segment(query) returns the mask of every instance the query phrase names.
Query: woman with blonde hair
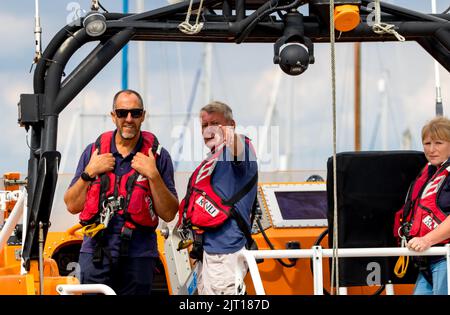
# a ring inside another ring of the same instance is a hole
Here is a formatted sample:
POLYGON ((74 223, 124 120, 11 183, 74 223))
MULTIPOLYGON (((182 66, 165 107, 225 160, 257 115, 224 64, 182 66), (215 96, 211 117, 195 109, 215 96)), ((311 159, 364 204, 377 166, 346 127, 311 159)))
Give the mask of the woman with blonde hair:
MULTIPOLYGON (((404 206, 398 214, 397 218, 401 225, 399 235, 406 237, 408 241, 406 246, 412 250, 420 252, 427 250, 432 246, 442 246, 450 242, 450 185, 449 177, 450 173, 450 119, 443 117, 436 117, 422 127, 422 142, 425 155, 428 162, 411 186, 404 206)), ((414 291, 415 295, 447 295, 447 271, 446 260, 444 256, 418 256, 413 258, 419 267, 419 274, 414 291)))

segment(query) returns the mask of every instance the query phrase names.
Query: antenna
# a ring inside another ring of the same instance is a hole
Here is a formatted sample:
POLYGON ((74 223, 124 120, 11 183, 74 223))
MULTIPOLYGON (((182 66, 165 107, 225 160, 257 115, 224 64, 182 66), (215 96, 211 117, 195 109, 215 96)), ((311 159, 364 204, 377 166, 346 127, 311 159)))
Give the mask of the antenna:
MULTIPOLYGON (((439 64, 435 59, 434 64, 435 77, 436 97, 436 104, 435 106, 436 116, 443 116, 443 108, 441 90, 440 81, 439 68, 439 64)), ((436 14, 436 0, 431 0, 432 12, 434 14, 436 14)))
POLYGON ((42 56, 42 44, 41 46, 42 29, 40 24, 39 7, 39 0, 35 0, 35 26, 34 30, 35 38, 35 54, 33 60, 33 62, 30 69, 30 74, 31 72, 34 64, 38 64, 37 63, 42 56))

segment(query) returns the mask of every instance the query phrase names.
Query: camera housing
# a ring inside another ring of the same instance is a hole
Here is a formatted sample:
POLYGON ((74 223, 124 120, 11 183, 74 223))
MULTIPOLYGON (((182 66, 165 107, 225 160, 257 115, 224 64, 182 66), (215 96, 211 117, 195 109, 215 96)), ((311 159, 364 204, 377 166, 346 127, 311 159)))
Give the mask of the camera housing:
POLYGON ((286 73, 290 75, 299 75, 305 71, 309 65, 314 63, 313 44, 311 40, 304 35, 303 15, 297 11, 286 13, 285 20, 285 26, 283 36, 278 39, 274 45, 274 64, 279 64, 280 68, 286 73))

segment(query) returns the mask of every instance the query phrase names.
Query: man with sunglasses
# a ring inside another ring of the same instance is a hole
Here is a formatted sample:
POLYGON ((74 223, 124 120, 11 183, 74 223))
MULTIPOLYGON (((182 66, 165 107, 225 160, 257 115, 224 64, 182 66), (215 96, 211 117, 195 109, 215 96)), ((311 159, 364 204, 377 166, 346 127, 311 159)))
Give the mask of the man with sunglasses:
POLYGON ((145 117, 145 112, 141 96, 134 90, 121 90, 114 97, 111 118, 117 130, 104 133, 85 149, 81 157, 74 177, 64 197, 69 213, 80 214, 80 221, 84 226, 82 231, 85 236, 81 247, 79 259, 81 283, 97 283, 109 285, 120 295, 151 294, 153 271, 158 255, 155 230, 158 223, 158 217, 168 222, 174 219, 177 211, 178 201, 174 183, 174 172, 171 158, 168 152, 160 146, 157 139, 152 133, 140 130, 145 117))

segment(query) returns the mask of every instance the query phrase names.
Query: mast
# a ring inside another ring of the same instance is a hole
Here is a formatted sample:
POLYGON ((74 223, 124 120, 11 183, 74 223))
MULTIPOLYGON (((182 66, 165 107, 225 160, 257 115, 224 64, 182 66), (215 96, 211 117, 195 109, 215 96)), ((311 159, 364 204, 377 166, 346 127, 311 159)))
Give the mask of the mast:
POLYGON ((211 91, 212 69, 212 50, 213 48, 212 43, 206 43, 204 46, 204 74, 202 82, 204 96, 203 94, 203 104, 205 105, 209 103, 212 99, 211 98, 211 91))
POLYGON ((355 82, 354 91, 354 145, 355 151, 361 151, 361 126, 360 122, 361 116, 361 43, 357 41, 354 45, 354 63, 355 61, 354 70, 354 84, 355 82))
MULTIPOLYGON (((139 73, 139 92, 141 95, 147 108, 146 109, 148 113, 147 87, 147 78, 148 72, 147 74, 146 53, 146 43, 143 41, 138 41, 137 45, 138 51, 139 73)), ((136 9, 137 13, 141 13, 145 11, 144 0, 136 0, 136 9)))
MULTIPOLYGON (((128 44, 123 47, 122 52, 122 89, 128 89, 128 44)), ((128 0, 123 0, 123 13, 126 14, 128 13, 128 0)))
MULTIPOLYGON (((436 103, 435 108, 436 116, 443 116, 443 108, 441 90, 440 81, 439 68, 439 64, 435 59, 434 64, 435 77, 436 97, 436 103)), ((436 0, 431 0, 432 12, 434 14, 436 14, 436 0)))

